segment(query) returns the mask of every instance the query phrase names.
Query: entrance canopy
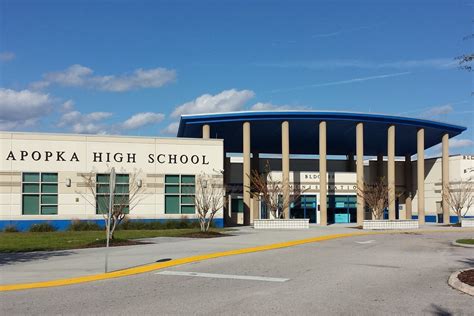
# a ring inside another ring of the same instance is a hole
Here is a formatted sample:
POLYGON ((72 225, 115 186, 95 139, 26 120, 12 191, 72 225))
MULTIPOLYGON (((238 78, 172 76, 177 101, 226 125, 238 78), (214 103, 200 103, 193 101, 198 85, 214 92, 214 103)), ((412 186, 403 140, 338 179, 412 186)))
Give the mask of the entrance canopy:
POLYGON ((311 111, 250 111, 246 112, 237 112, 191 115, 182 115, 177 137, 202 138, 202 125, 210 125, 210 137, 224 139, 224 152, 242 152, 243 122, 249 122, 251 127, 251 150, 259 153, 280 154, 282 149, 281 122, 289 121, 290 149, 290 154, 318 154, 319 142, 319 122, 327 121, 327 154, 334 155, 341 155, 354 154, 356 149, 356 123, 364 123, 364 155, 373 156, 380 154, 387 155, 387 130, 390 125, 395 125, 395 155, 399 156, 412 155, 417 152, 417 130, 421 128, 425 129, 425 149, 440 143, 443 135, 447 133, 451 139, 467 129, 461 126, 434 121, 404 117, 378 114, 341 112, 311 111))

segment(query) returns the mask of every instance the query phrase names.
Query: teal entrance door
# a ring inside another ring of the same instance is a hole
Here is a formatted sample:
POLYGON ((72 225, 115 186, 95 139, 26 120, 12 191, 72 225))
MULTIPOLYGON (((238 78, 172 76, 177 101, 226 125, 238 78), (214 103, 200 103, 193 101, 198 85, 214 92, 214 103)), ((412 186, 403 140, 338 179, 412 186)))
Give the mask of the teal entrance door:
POLYGON ((357 211, 357 197, 354 195, 328 195, 328 222, 333 223, 352 223, 357 222, 357 217, 356 219, 357 211))
POLYGON ((317 223, 317 214, 316 210, 317 208, 317 204, 316 195, 302 195, 294 202, 292 204, 290 208, 290 218, 306 218, 310 220, 310 223, 317 223))

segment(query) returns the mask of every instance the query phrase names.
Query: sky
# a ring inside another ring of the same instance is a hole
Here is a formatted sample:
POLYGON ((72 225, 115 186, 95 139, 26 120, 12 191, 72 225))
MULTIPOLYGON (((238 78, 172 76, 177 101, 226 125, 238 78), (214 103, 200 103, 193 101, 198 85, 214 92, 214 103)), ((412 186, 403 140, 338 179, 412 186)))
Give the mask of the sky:
MULTIPOLYGON (((474 2, 467 0, 405 0, 262 1, 165 1, 87 0, 53 1, 0 0, 0 130, 153 136, 175 136, 181 114, 253 110, 304 109, 382 113, 445 121, 468 127, 467 131, 450 141, 450 153, 474 154, 474 118, 472 73, 459 69, 456 57, 471 52, 474 39, 464 39, 471 34, 474 2)), ((429 154, 436 155, 440 152, 437 146, 429 154)))

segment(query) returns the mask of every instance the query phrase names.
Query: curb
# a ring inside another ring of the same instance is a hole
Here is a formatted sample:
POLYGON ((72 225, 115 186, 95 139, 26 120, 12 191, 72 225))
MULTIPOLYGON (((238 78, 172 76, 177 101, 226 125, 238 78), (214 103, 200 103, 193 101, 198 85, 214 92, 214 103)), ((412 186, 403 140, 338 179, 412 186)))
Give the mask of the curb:
POLYGON ((467 244, 459 243, 455 241, 453 241, 452 244, 454 246, 469 248, 474 248, 474 245, 472 244, 467 244))
POLYGON ((474 270, 472 269, 464 269, 458 271, 451 274, 448 280, 448 284, 453 288, 469 295, 474 296, 474 287, 462 282, 458 279, 458 275, 462 272, 469 270, 474 270))

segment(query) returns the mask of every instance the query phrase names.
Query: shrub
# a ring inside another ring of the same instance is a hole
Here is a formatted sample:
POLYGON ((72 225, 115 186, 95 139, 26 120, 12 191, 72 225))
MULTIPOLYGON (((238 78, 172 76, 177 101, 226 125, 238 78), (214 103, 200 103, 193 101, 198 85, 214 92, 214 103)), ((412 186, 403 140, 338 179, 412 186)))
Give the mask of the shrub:
POLYGON ((68 228, 68 231, 100 231, 103 229, 95 222, 86 221, 74 220, 70 225, 68 228))
POLYGON ((54 226, 49 223, 42 223, 40 224, 34 224, 30 226, 29 231, 30 232, 53 232, 57 230, 54 226))
POLYGON ((9 233, 17 232, 19 231, 15 225, 9 225, 5 226, 5 227, 3 231, 9 233))

